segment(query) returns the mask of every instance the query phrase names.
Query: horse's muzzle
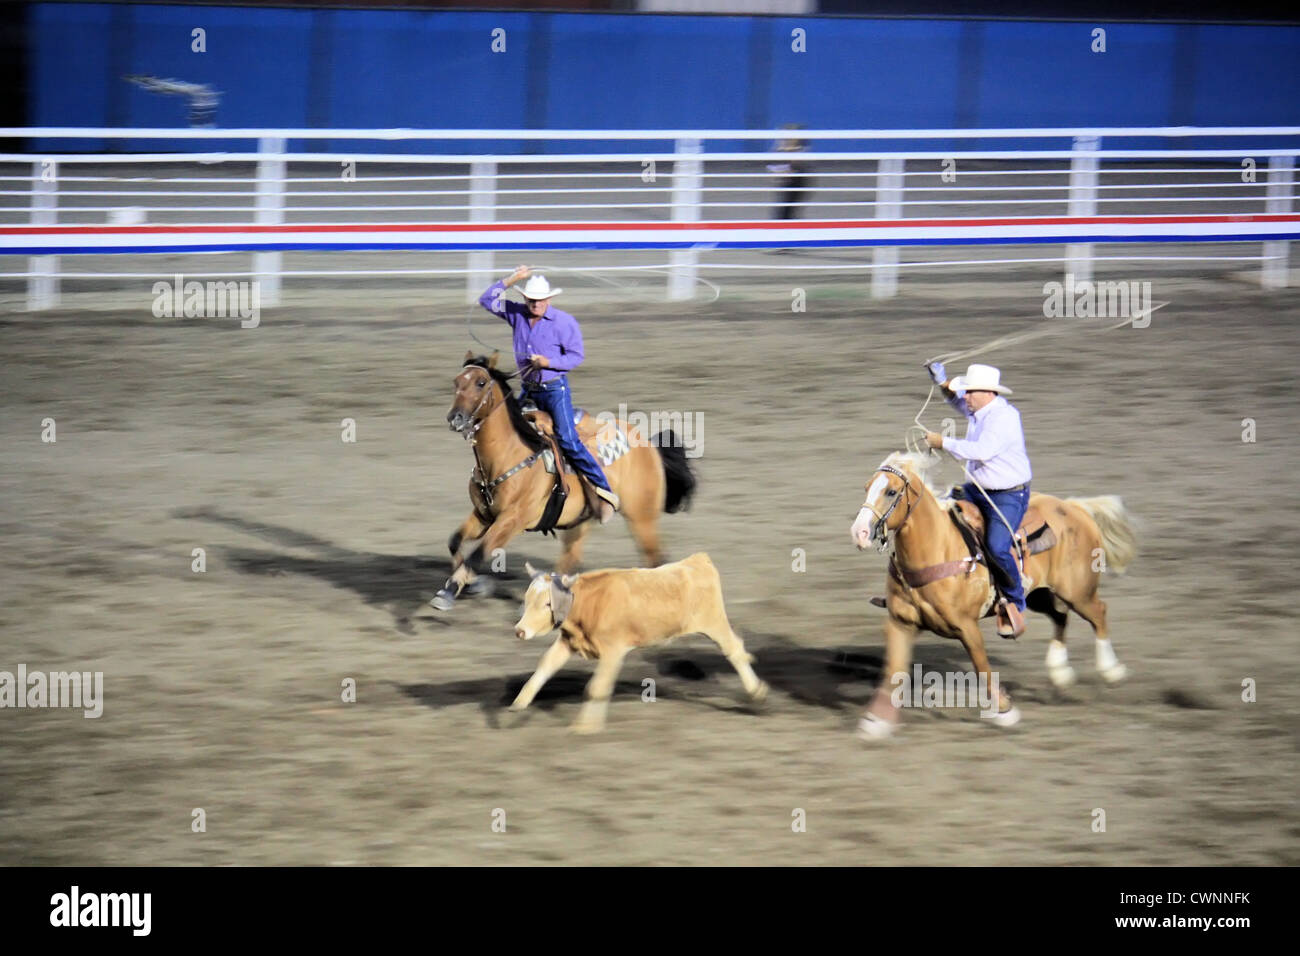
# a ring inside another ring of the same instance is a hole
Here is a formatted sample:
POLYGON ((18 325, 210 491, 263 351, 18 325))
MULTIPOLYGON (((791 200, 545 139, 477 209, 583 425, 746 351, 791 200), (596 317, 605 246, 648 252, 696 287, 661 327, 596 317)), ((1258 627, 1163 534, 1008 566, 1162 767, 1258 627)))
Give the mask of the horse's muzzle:
POLYGON ((459 432, 463 431, 466 426, 467 419, 463 412, 457 411, 448 412, 447 419, 451 430, 459 432))

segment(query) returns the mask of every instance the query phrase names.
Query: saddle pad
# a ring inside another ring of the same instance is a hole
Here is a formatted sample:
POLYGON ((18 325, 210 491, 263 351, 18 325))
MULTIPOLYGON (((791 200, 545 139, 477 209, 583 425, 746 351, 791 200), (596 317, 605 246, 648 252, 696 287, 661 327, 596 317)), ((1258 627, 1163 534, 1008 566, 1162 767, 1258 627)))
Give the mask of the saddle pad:
MULTIPOLYGON (((614 435, 608 438, 597 438, 597 457, 603 467, 608 467, 627 453, 631 449, 626 432, 614 426, 614 435)), ((602 436, 608 433, 609 429, 605 429, 600 433, 602 436)))

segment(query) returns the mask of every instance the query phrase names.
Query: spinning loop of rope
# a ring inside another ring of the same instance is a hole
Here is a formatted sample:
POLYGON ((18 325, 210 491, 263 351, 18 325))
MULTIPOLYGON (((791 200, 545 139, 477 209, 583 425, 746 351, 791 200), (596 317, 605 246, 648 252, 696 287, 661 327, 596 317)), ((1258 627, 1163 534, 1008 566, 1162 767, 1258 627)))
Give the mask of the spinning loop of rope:
MULTIPOLYGON (((600 282, 620 290, 627 288, 629 284, 601 274, 604 270, 596 268, 566 268, 537 265, 530 268, 537 272, 550 273, 562 272, 587 273, 600 282)), ((467 332, 472 339, 489 351, 500 351, 496 347, 482 341, 474 332, 472 322, 477 313, 477 307, 471 307, 467 312, 467 332)), ((692 276, 693 281, 712 289, 713 297, 706 305, 718 301, 721 294, 720 286, 699 276, 692 276)), ((643 268, 638 267, 637 271, 671 276, 677 273, 675 269, 643 268)))
MULTIPOLYGON (((1007 348, 1038 338, 1053 335, 1066 330, 1079 330, 1081 322, 1076 321, 1052 323, 1050 326, 1002 336, 979 346, 966 350, 938 355, 923 363, 926 368, 936 362, 947 363, 983 354, 996 349, 1007 348)), ((941 458, 925 441, 925 434, 930 431, 923 424, 921 419, 933 397, 937 384, 932 382, 927 398, 905 433, 905 446, 910 453, 923 455, 933 463, 941 458)), ((984 488, 964 467, 965 479, 975 486, 998 518, 1010 533, 1014 548, 1020 550, 1016 532, 984 488)), ((1147 317, 1169 303, 1162 300, 1137 315, 1127 317, 1095 329, 1097 333, 1121 327, 1147 317)))

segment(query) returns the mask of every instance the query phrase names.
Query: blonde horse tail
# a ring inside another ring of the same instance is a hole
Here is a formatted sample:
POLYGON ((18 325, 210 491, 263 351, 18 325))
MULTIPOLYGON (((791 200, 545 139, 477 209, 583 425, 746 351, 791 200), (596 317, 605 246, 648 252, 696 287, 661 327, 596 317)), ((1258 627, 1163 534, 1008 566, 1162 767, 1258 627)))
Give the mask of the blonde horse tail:
POLYGON ((1108 570, 1115 573, 1122 573, 1137 555, 1137 536, 1133 520, 1125 508, 1120 497, 1111 495, 1088 498, 1071 498, 1066 500, 1083 509, 1092 519, 1100 532, 1108 570))

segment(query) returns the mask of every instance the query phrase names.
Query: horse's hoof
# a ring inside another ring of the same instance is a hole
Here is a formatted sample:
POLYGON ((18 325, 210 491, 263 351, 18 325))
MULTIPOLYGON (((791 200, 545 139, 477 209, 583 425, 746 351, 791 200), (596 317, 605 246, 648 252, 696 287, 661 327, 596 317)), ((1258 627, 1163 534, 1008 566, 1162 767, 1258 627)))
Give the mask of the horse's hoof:
POLYGON ((1001 712, 990 718, 995 725, 1001 727, 1006 728, 1014 726, 1020 722, 1022 716, 1020 710, 1014 704, 1009 710, 1001 712))
POLYGON ((1059 689, 1064 689, 1069 687, 1075 683, 1077 675, 1073 668, 1069 665, 1062 667, 1056 667, 1048 669, 1049 678, 1055 687, 1059 689))
POLYGON ((444 589, 439 591, 428 603, 435 609, 441 611, 448 611, 453 609, 455 601, 455 595, 451 592, 444 589))
POLYGON ((469 596, 491 596, 494 590, 494 582, 492 578, 480 577, 466 585, 463 589, 463 593, 469 596))
POLYGON ((1103 680, 1110 684, 1115 684, 1125 679, 1127 675, 1127 669, 1125 665, 1120 662, 1111 667, 1100 671, 1103 680))
POLYGON ((860 719, 857 728, 856 735, 861 739, 871 741, 889 738, 894 732, 894 725, 890 722, 873 714, 867 714, 860 719))

